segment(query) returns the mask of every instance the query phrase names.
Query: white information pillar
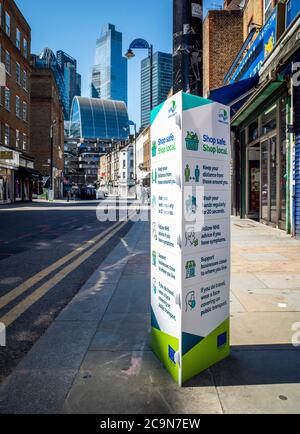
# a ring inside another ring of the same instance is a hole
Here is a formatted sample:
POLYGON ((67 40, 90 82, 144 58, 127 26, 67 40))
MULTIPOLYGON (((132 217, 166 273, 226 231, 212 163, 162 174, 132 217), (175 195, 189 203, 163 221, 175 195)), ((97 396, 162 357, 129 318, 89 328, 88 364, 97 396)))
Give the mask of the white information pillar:
POLYGON ((231 209, 230 162, 230 108, 209 100, 180 92, 152 111, 151 119, 152 173, 151 206, 151 302, 152 344, 153 350, 179 385, 229 355, 229 301, 230 279, 230 213, 231 209))

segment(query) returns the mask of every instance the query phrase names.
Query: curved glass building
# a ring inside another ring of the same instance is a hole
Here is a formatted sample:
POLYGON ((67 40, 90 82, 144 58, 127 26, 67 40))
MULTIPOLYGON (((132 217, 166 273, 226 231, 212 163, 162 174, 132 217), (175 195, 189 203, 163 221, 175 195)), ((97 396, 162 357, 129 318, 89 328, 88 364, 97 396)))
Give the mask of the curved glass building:
POLYGON ((121 101, 103 100, 95 98, 75 97, 72 106, 70 122, 70 137, 73 138, 96 139, 103 140, 124 140, 128 139, 129 131, 129 121, 127 109, 125 103, 121 101))

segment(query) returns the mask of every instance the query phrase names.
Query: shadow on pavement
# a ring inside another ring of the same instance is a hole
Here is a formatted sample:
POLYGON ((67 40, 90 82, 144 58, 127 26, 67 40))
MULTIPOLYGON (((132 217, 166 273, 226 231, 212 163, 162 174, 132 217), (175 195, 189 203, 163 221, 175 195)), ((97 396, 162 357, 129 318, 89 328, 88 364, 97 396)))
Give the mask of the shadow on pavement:
MULTIPOLYGON (((226 359, 208 369, 213 377, 214 383, 216 387, 235 386, 263 385, 286 384, 295 384, 300 383, 300 347, 297 348, 289 344, 284 344, 280 345, 257 345, 235 346, 231 347, 231 355, 226 359)), ((203 387, 202 374, 201 374, 185 383, 184 387, 203 387)))

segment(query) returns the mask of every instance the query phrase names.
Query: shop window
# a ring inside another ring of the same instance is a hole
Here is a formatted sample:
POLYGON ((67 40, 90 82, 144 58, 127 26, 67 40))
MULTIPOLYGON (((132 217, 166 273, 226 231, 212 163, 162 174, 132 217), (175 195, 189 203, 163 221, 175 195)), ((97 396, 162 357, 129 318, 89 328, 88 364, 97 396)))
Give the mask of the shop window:
POLYGON ((277 104, 275 104, 266 111, 262 116, 262 135, 265 135, 274 130, 275 130, 277 125, 276 120, 277 108, 277 104))
POLYGON ((268 154, 269 150, 268 145, 268 141, 265 141, 261 143, 261 215, 262 219, 267 220, 269 220, 269 213, 268 209, 269 199, 269 188, 268 165, 268 154))
POLYGON ((284 96, 281 101, 281 127, 280 150, 280 215, 280 220, 284 222, 286 221, 286 206, 287 184, 287 118, 288 114, 287 101, 284 96))
POLYGON ((258 121, 256 121, 249 125, 249 143, 250 143, 258 139, 259 136, 258 121))

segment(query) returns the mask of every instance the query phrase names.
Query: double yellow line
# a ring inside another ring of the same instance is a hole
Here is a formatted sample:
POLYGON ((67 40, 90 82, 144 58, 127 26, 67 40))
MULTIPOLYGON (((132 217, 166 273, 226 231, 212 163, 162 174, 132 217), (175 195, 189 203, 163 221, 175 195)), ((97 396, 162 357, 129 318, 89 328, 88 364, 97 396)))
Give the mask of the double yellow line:
POLYGON ((115 224, 92 239, 83 243, 83 245, 57 261, 27 280, 4 296, 0 297, 0 309, 6 306, 56 270, 71 260, 78 256, 79 257, 61 270, 45 283, 34 291, 34 292, 22 300, 14 307, 3 316, 0 320, 7 327, 11 324, 25 312, 29 308, 47 293, 51 289, 60 282, 98 250, 118 232, 121 228, 125 226, 127 222, 122 221, 115 224))

